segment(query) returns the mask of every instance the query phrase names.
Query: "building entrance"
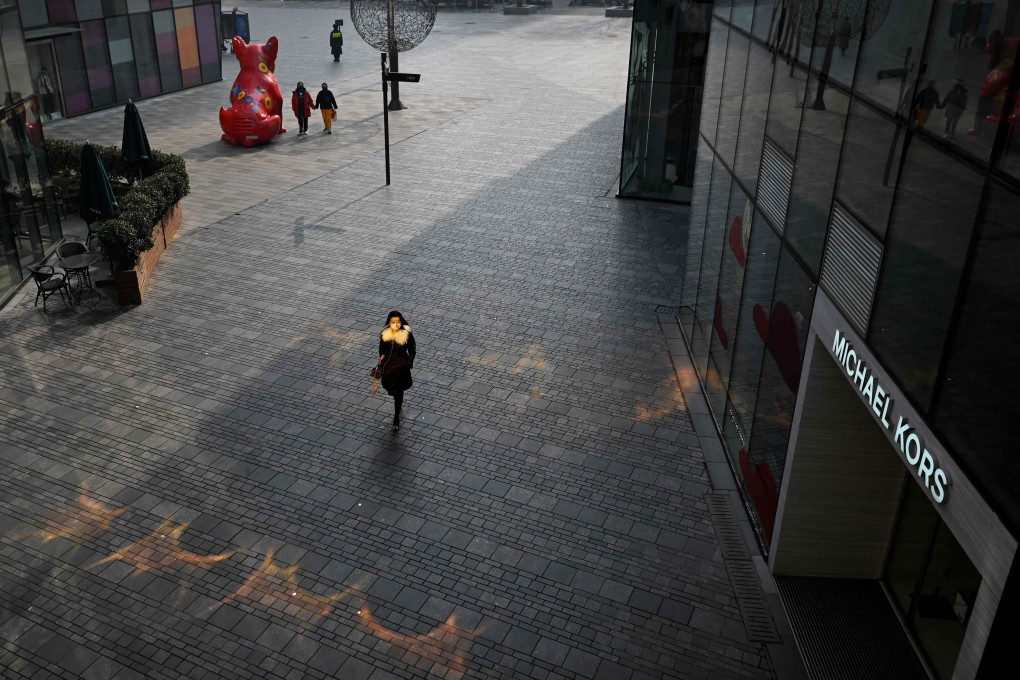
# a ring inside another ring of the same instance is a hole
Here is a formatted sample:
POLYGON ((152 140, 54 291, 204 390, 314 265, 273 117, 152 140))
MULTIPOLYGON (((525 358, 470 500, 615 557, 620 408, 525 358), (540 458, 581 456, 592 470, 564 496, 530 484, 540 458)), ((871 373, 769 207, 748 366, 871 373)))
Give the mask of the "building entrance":
POLYGON ((942 679, 951 678, 962 646, 966 629, 981 583, 981 576, 917 484, 906 484, 896 530, 891 546, 884 581, 893 600, 937 676, 942 679))

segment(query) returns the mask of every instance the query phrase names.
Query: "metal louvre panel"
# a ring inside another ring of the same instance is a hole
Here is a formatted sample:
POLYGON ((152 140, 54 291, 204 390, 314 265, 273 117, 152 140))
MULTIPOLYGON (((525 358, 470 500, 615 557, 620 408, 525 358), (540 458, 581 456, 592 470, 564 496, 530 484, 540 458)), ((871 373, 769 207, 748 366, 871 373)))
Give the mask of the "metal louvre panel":
POLYGON ((882 254, 882 246, 837 202, 834 206, 830 223, 829 234, 822 263, 821 284, 859 332, 864 334, 867 330, 882 254))
POLYGON ((766 138, 764 143, 757 198, 759 207, 773 225, 781 234, 784 230, 792 181, 793 169, 792 163, 780 150, 776 145, 766 138))

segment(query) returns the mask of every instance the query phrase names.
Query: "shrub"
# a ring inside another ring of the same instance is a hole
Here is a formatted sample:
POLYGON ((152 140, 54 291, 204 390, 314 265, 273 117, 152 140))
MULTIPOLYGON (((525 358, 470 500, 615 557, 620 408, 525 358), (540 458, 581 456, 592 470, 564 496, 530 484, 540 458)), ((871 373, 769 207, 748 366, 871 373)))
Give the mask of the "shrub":
MULTIPOLYGON (((112 181, 124 179, 134 182, 132 188, 119 201, 118 216, 105 222, 98 230, 98 237, 105 251, 114 261, 118 269, 129 269, 135 265, 141 253, 153 246, 151 235, 153 226, 177 203, 189 194, 190 186, 184 158, 154 150, 152 159, 141 164, 143 179, 136 181, 138 169, 122 160, 119 147, 94 145, 112 181)), ((82 145, 64 140, 46 140, 47 160, 52 173, 78 176, 82 145)))

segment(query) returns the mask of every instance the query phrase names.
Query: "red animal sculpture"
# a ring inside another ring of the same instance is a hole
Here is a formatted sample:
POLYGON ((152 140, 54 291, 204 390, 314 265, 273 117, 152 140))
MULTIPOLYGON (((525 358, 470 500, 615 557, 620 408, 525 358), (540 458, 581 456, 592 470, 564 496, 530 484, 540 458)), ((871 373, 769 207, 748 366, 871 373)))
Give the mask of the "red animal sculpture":
POLYGON ((221 108, 219 113, 220 125, 224 132, 221 139, 232 144, 248 147, 269 142, 276 136, 286 131, 282 125, 282 97, 278 83, 274 75, 275 63, 278 51, 278 41, 276 37, 270 37, 266 44, 247 44, 240 36, 234 36, 232 43, 234 52, 240 64, 240 70, 230 94, 231 108, 221 108))

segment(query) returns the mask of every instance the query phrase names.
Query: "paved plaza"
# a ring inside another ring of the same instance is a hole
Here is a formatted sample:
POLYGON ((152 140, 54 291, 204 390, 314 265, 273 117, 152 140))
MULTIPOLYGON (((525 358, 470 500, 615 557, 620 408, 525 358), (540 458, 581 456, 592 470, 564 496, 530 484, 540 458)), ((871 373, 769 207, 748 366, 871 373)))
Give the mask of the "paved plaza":
MULTIPOLYGON (((333 18, 350 18, 330 2, 246 2, 256 42, 278 34, 280 87, 329 82, 342 107, 334 135, 323 136, 314 116, 307 138, 289 132, 268 146, 245 151, 220 142, 217 115, 238 68, 225 54, 223 82, 139 103, 153 147, 184 155, 192 178, 184 226, 158 266, 144 305, 119 309, 105 288, 70 311, 53 297, 45 314, 30 290, 0 314, 0 673, 5 678, 309 678, 768 679, 776 676, 763 643, 750 641, 704 496, 714 489, 684 391, 697 389, 671 361, 667 309, 677 304, 686 237, 685 208, 616 199, 631 21, 604 18, 602 8, 566 8, 519 18, 495 12, 443 11, 426 43, 401 57, 401 70, 422 73, 421 83, 401 88, 407 110, 391 115, 393 184, 384 186, 379 58, 345 22, 345 59, 334 65, 326 41, 333 18), (400 432, 390 431, 391 400, 369 388, 379 335, 390 309, 403 311, 417 339, 418 355, 400 432)), ((48 137, 120 143, 120 108, 47 126, 48 137)))

